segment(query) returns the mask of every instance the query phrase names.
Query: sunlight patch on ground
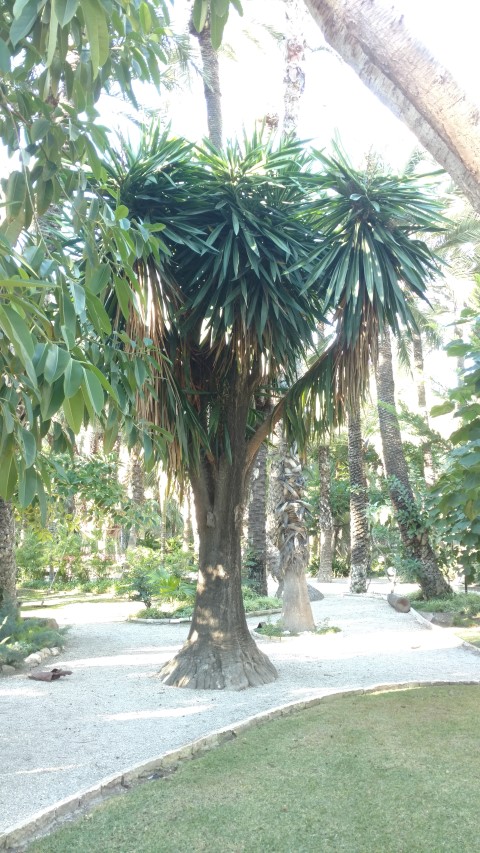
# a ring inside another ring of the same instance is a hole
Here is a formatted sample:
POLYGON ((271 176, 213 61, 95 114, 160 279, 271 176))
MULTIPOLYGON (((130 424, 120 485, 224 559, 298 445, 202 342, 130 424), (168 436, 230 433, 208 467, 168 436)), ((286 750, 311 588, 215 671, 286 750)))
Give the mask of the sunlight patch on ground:
POLYGON ((128 721, 142 719, 167 718, 174 717, 182 717, 211 710, 211 706, 207 705, 200 705, 196 707, 185 707, 166 709, 144 710, 140 711, 124 712, 116 714, 106 715, 102 718, 108 722, 123 721, 128 721))
POLYGON ((0 697, 13 697, 17 696, 26 697, 38 697, 42 695, 41 690, 30 687, 24 686, 26 687, 10 687, 0 688, 0 697))
POLYGON ((137 666, 160 665, 164 663, 165 659, 165 655, 172 655, 178 647, 178 642, 175 646, 159 647, 156 652, 139 654, 123 654, 100 657, 95 657, 80 659, 71 659, 65 660, 63 657, 61 662, 77 669, 82 669, 106 667, 128 667, 137 666))
POLYGON ((49 767, 40 767, 32 769, 26 770, 22 770, 16 771, 15 775, 32 775, 40 773, 47 773, 62 772, 73 769, 81 765, 74 763, 61 766, 49 767))

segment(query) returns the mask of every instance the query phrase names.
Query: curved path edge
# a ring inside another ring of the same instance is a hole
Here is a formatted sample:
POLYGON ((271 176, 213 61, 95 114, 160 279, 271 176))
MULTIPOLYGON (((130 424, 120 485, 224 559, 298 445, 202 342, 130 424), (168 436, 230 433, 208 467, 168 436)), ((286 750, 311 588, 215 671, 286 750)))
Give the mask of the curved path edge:
MULTIPOLYGON (((129 789, 134 785, 174 772, 180 763, 197 757, 235 738, 246 730, 274 719, 316 706, 332 696, 351 696, 422 687, 480 684, 479 680, 452 681, 448 680, 378 683, 366 688, 341 689, 325 695, 281 705, 216 730, 177 749, 165 752, 155 758, 133 765, 118 773, 105 777, 94 785, 80 791, 36 813, 29 819, 10 827, 0 835, 0 851, 20 851, 24 849, 24 845, 50 833, 72 818, 78 817, 108 799, 129 789)), ((464 643, 479 654, 480 649, 464 643)))

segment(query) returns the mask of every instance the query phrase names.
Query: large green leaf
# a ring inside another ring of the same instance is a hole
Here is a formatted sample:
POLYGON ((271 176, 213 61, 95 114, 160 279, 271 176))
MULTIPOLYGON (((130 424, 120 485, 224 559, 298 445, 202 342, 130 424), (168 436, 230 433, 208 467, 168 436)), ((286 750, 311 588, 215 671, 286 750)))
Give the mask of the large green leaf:
POLYGON ((109 35, 107 19, 107 13, 105 9, 98 0, 79 0, 83 13, 89 41, 94 80, 97 76, 100 68, 102 68, 109 56, 110 39, 109 35))
POLYGON ((71 361, 71 356, 69 352, 55 344, 51 343, 47 345, 47 352, 44 370, 44 376, 47 382, 52 384, 59 378, 64 375, 67 368, 71 361))
POLYGON ((64 414, 68 424, 75 434, 79 432, 83 423, 84 411, 84 399, 81 388, 70 398, 64 400, 63 407, 64 414))
POLYGON ((10 30, 10 39, 14 47, 30 32, 38 18, 42 9, 46 5, 46 0, 16 0, 13 9, 14 18, 10 30))
POLYGON ((78 361, 71 359, 65 370, 64 383, 64 389, 65 397, 69 398, 75 395, 81 386, 85 378, 83 366, 78 361))
POLYGON ((55 12, 59 23, 61 27, 65 27, 71 21, 77 10, 79 4, 79 0, 53 0, 55 12))
POLYGON ((85 376, 85 383, 84 388, 94 411, 97 415, 101 413, 104 407, 104 392, 101 383, 95 374, 87 368, 84 372, 85 376))

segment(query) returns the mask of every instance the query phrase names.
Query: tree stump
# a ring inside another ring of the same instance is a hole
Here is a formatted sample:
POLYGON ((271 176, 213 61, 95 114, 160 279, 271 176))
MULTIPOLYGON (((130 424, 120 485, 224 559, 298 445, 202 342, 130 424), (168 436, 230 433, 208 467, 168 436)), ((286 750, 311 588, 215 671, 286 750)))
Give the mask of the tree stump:
POLYGON ((406 613, 410 611, 411 607, 409 599, 403 596, 398 595, 394 593, 387 594, 387 601, 395 610, 399 612, 406 613))

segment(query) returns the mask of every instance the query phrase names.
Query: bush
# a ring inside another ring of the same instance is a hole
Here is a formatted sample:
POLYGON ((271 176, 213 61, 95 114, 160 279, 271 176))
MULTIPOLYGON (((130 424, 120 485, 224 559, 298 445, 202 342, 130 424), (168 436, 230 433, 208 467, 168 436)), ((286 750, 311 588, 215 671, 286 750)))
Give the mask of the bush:
POLYGON ((411 597, 416 609, 431 612, 453 612, 460 615, 473 616, 477 616, 480 612, 480 595, 473 593, 469 594, 461 593, 454 593, 441 598, 428 599, 428 601, 418 600, 413 596, 411 597))
POLYGON ((122 573, 122 577, 115 584, 116 594, 127 595, 132 600, 141 600, 147 608, 151 608, 154 596, 165 602, 178 601, 193 604, 195 594, 195 584, 192 580, 191 573, 193 567, 192 556, 184 551, 174 543, 161 563, 158 551, 142 547, 127 552, 128 568, 122 573))
POLYGON ((22 619, 15 608, 8 608, 2 607, 0 611, 0 664, 17 664, 30 654, 42 648, 62 645, 63 639, 66 629, 53 629, 45 626, 45 620, 32 618, 22 619))

